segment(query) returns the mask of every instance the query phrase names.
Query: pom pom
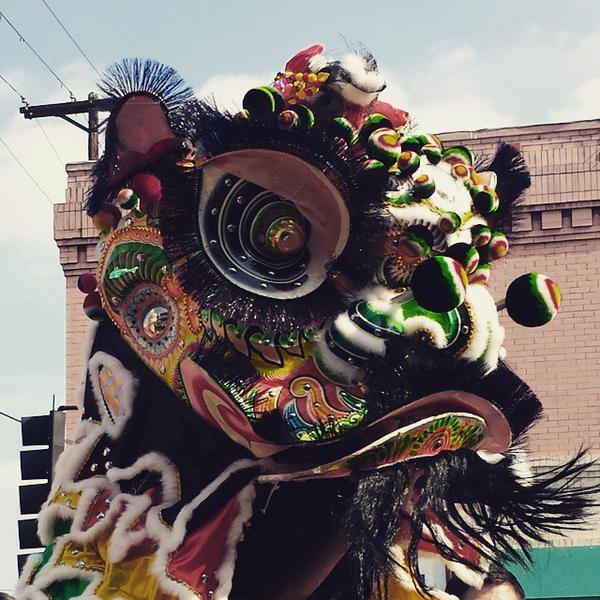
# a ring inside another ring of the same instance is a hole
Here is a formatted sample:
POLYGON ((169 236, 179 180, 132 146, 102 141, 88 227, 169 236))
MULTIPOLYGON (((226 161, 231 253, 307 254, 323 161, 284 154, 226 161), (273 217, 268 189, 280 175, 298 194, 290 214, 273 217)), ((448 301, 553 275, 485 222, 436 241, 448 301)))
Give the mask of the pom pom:
POLYGON ((422 147, 422 154, 427 157, 427 158, 431 164, 437 164, 440 160, 442 156, 442 150, 439 146, 427 144, 422 147))
POLYGON ((299 120, 299 128, 306 130, 310 129, 314 126, 315 120, 314 114, 311 109, 304 105, 300 104, 297 104, 292 106, 290 110, 292 110, 298 114, 299 120))
POLYGON ((455 164, 462 163, 463 165, 472 166, 474 161, 472 152, 467 148, 463 146, 457 146, 446 149, 443 153, 442 160, 450 164, 455 164))
POLYGON ((433 179, 429 176, 425 174, 421 174, 414 180, 414 184, 412 190, 413 195, 417 198, 421 199, 425 199, 431 197, 435 191, 435 183, 433 179))
POLYGON ((349 145, 355 144, 357 140, 357 133, 353 125, 344 117, 337 117, 333 119, 330 129, 333 135, 342 139, 349 145))
POLYGON ((535 327, 543 325, 553 320, 557 314, 561 301, 561 295, 558 285, 552 280, 544 275, 536 273, 529 273, 519 277, 510 284, 507 290, 505 303, 509 316, 516 322, 527 327, 535 327))
POLYGON ((461 220, 460 216, 456 213, 450 211, 442 214, 439 219, 438 224, 438 228, 445 234, 450 234, 458 230, 461 224, 461 220))
POLYGON ((507 238, 502 232, 496 231, 492 233, 490 241, 488 245, 488 249, 489 255, 490 260, 496 260, 501 258, 505 256, 508 251, 509 244, 507 238))
POLYGON ((414 136, 410 136, 405 138, 402 142, 402 151, 410 151, 420 153, 423 144, 419 138, 414 136))
POLYGON ((401 153, 398 157, 398 168, 402 176, 406 177, 412 174, 419 168, 420 164, 420 158, 418 154, 414 152, 410 151, 406 151, 401 153))
POLYGON ((269 120, 274 114, 278 114, 283 110, 285 103, 280 93, 274 88, 267 86, 261 86, 250 90, 245 94, 242 104, 243 108, 249 112, 250 118, 258 120, 269 120))
POLYGON ((479 260, 479 263, 475 270, 470 274, 469 279, 469 284, 486 284, 489 280, 491 273, 491 267, 490 263, 479 260))
POLYGON ((121 218, 121 212, 117 206, 106 203, 101 206, 99 210, 92 218, 93 226, 102 234, 106 234, 117 227, 121 218))
POLYGON ((499 200, 495 191, 490 187, 482 185, 476 185, 471 188, 471 194, 473 199, 473 203, 477 212, 483 215, 488 215, 497 211, 499 207, 499 200))
POLYGON ((120 207, 124 209, 131 209, 135 208, 139 206, 139 197, 133 189, 128 188, 124 188, 119 191, 116 200, 120 207))
POLYGON ((88 272, 86 273, 82 273, 78 278, 77 282, 77 286, 81 292, 88 294, 92 293, 96 290, 97 286, 97 279, 93 273, 88 272))
POLYGON ((375 113, 367 117, 359 132, 359 142, 363 147, 367 147, 369 138, 374 131, 382 128, 393 129, 392 124, 388 118, 381 114, 375 113))
POLYGON ((290 130, 295 129, 299 126, 300 121, 300 117, 296 111, 287 109, 281 112, 278 118, 280 125, 286 129, 290 130))
POLYGON ((464 302, 468 283, 465 271, 457 261, 449 257, 441 256, 436 256, 428 259, 420 264, 415 270, 411 278, 410 285, 415 299, 419 305, 427 310, 440 313, 447 312, 456 308, 464 302))
POLYGON ((158 204, 162 196, 162 187, 160 179, 151 173, 139 173, 131 178, 129 185, 140 198, 143 206, 146 210, 151 207, 155 208, 158 204))
POLYGON ((463 267, 468 275, 472 274, 478 266, 480 258, 479 259, 479 254, 475 248, 468 244, 464 243, 455 243, 446 250, 445 255, 459 262, 463 267))
POLYGON ((380 161, 389 166, 394 164, 401 154, 401 146, 399 140, 399 135, 395 130, 388 128, 380 128, 375 131, 369 136, 367 146, 369 156, 380 161))
POLYGON ((486 245, 490 242, 491 238, 491 230, 487 226, 483 225, 475 225, 471 230, 472 240, 475 246, 482 247, 486 245))
POLYGON ((95 291, 86 296, 83 303, 83 308, 86 315, 90 320, 100 321, 105 319, 106 315, 102 307, 101 298, 99 292, 95 291))

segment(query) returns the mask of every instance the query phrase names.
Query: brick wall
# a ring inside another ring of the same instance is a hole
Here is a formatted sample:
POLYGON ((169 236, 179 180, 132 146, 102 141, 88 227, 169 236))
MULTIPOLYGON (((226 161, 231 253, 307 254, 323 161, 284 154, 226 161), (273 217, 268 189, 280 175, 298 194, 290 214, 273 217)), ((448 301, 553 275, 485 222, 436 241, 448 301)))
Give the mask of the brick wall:
MULTIPOLYGON (((595 454, 600 455, 600 359, 598 353, 600 342, 600 298, 598 266, 600 262, 600 197, 599 158, 600 120, 442 134, 446 145, 465 143, 477 153, 491 155, 499 142, 503 140, 518 145, 524 154, 532 174, 532 187, 522 208, 522 218, 514 234, 509 257, 495 264, 490 285, 496 297, 501 298, 508 283, 518 275, 534 270, 547 274, 559 283, 564 297, 559 317, 549 325, 535 329, 521 328, 502 316, 507 332, 508 360, 540 396, 546 408, 545 416, 532 433, 530 443, 534 456, 543 459, 568 455, 581 446, 589 446, 595 454)), ((92 163, 80 163, 67 166, 69 179, 65 205, 55 205, 55 234, 66 279, 67 323, 66 402, 73 402, 82 367, 81 352, 82 339, 88 322, 81 308, 83 296, 76 288, 76 278, 80 273, 94 268, 95 233, 90 221, 82 212, 81 204, 92 163)), ((72 430, 77 414, 71 414, 68 431, 72 430)))

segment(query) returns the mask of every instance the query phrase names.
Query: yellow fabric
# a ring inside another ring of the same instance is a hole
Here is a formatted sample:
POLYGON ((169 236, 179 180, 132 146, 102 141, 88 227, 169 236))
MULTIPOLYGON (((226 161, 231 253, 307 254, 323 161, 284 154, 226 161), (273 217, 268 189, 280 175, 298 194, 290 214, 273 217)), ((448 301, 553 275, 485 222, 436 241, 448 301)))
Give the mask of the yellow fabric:
POLYGON ((105 535, 95 542, 83 545, 71 543, 66 544, 62 554, 57 563, 59 565, 67 565, 85 571, 93 571, 102 573, 102 579, 95 592, 96 596, 104 600, 113 600, 119 598, 126 600, 176 600, 176 596, 164 593, 160 589, 158 580, 150 571, 150 566, 154 558, 153 551, 146 554, 116 563, 110 563, 107 556, 109 538, 105 535))

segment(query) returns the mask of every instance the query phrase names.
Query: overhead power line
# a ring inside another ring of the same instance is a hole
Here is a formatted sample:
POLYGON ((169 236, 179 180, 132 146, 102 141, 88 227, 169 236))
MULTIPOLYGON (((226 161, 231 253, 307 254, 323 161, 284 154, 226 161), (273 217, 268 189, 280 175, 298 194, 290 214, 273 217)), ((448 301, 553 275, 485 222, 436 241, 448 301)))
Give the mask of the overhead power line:
POLYGON ((9 414, 2 411, 0 411, 0 415, 17 422, 21 423, 21 419, 19 419, 9 414))
POLYGON ((0 142, 6 149, 32 182, 38 189, 50 204, 53 205, 53 203, 50 197, 33 176, 27 169, 4 140, 1 136, 0 138, 0 142))
POLYGON ((4 19, 9 26, 16 34, 21 42, 23 42, 54 77, 65 90, 69 93, 71 100, 76 101, 76 99, 72 91, 58 75, 43 58, 31 45, 6 16, 5 14, 0 11, 0 20, 4 19))
POLYGON ((20 99, 23 104, 27 104, 27 102, 23 94, 16 89, 4 76, 0 74, 0 78, 15 94, 19 96, 20 99))
POLYGON ((95 72, 101 77, 101 74, 80 46, 67 29, 60 19, 48 4, 45 0, 41 0, 48 10, 52 15, 66 34, 76 47, 84 58, 95 72))

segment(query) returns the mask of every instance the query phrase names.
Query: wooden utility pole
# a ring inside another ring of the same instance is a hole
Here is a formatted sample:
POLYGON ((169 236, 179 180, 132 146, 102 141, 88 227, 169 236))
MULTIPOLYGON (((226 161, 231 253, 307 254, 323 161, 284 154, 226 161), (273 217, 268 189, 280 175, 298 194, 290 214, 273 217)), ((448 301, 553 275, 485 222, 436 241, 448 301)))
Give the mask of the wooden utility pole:
POLYGON ((75 101, 34 106, 28 105, 21 107, 20 111, 26 119, 32 119, 46 117, 59 117, 82 130, 88 134, 88 160, 97 160, 99 156, 99 129, 106 121, 99 122, 99 112, 110 112, 117 101, 112 98, 99 98, 92 92, 85 101, 75 101), (87 114, 88 118, 88 123, 87 127, 68 115, 87 114))

